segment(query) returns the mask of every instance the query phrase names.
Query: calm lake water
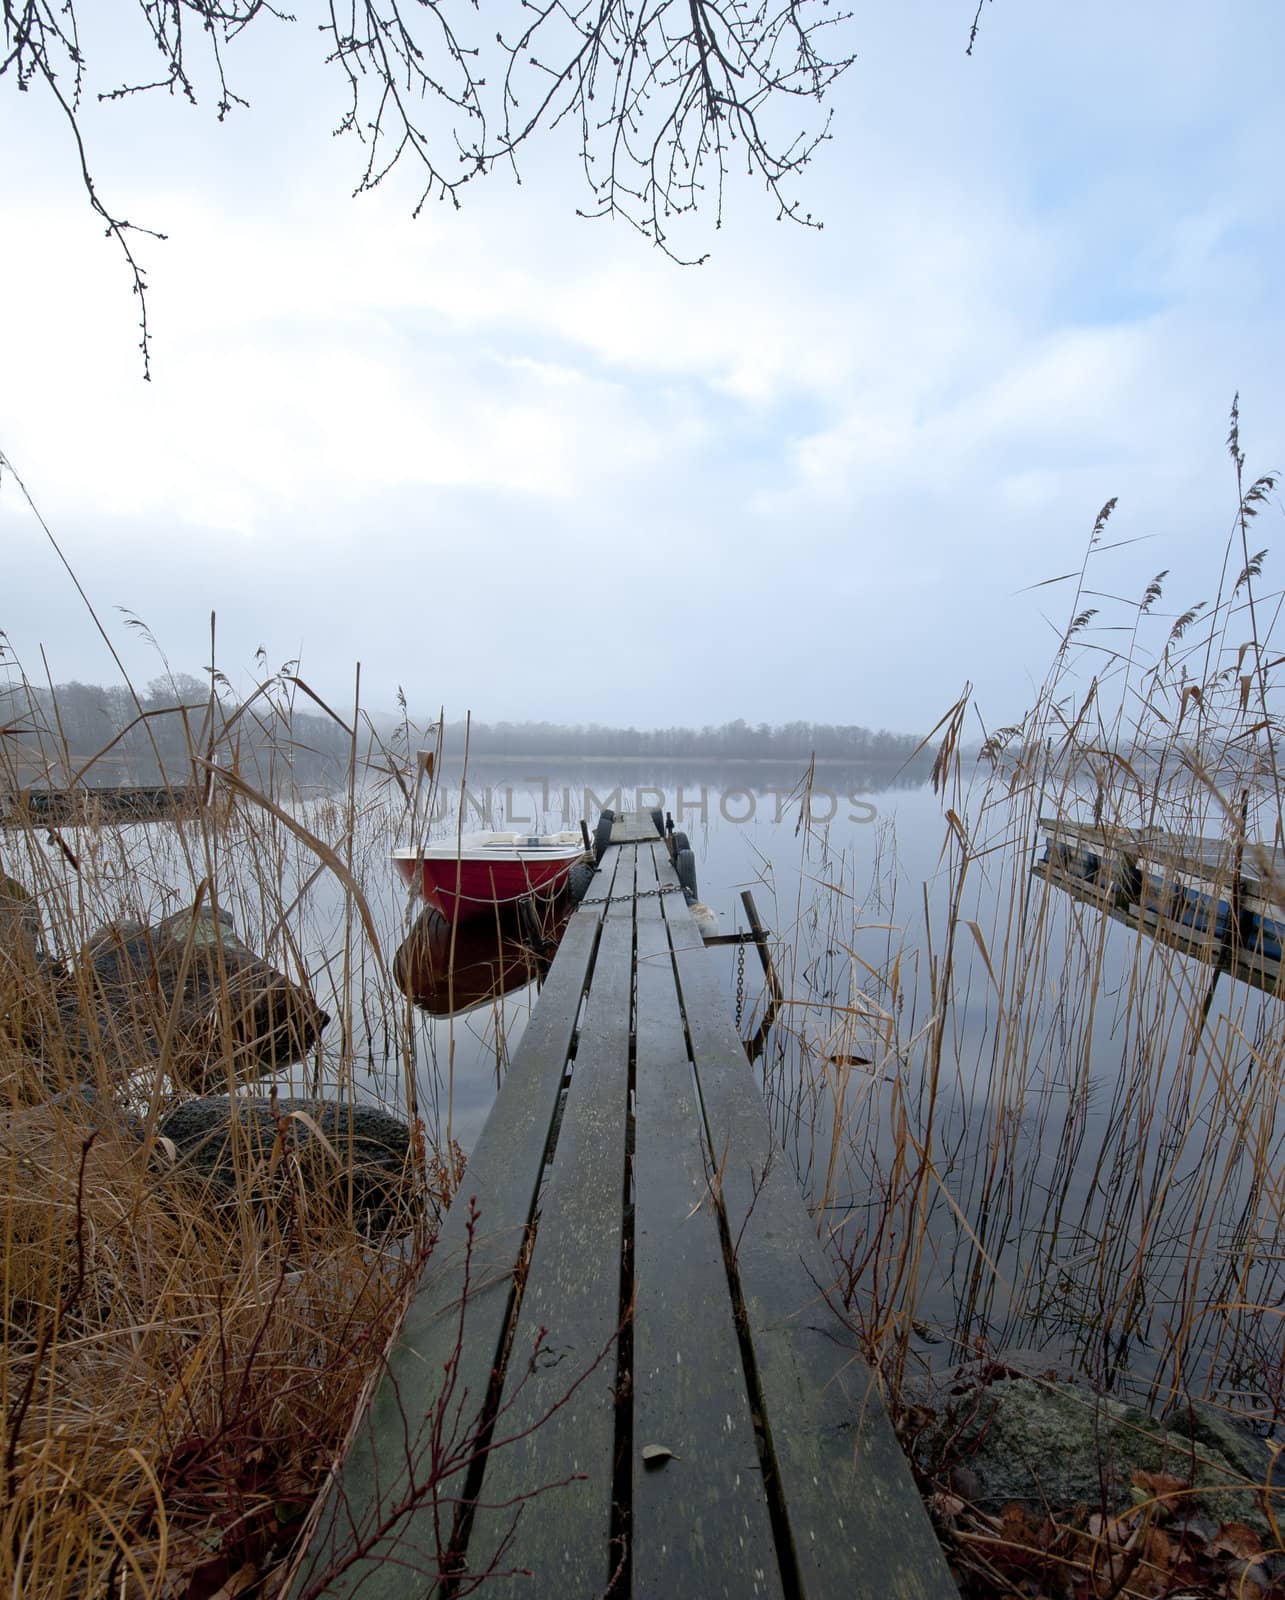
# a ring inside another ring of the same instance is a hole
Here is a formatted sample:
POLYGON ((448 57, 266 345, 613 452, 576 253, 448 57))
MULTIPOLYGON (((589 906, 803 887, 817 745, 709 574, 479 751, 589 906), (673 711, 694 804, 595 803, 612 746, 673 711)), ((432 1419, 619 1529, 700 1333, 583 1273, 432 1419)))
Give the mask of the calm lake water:
MULTIPOLYGON (((504 766, 475 766, 464 789, 465 826, 556 829, 595 819, 599 808, 666 808, 692 840, 701 895, 727 932, 746 925, 739 894, 749 887, 774 938, 788 1005, 757 1066, 777 1128, 822 1231, 863 1267, 853 1309, 876 1322, 897 1303, 899 1290, 879 1274, 905 1244, 909 1155, 922 1148, 931 1158, 918 1205, 929 1218, 914 1345, 929 1367, 978 1349, 1020 1345, 1088 1370, 1097 1381, 1163 1394, 1181 1374, 1258 1411, 1280 1402, 1282 1263, 1281 1171, 1285 1169, 1285 1125, 1279 1098, 1282 1003, 1226 979, 1207 997, 1209 968, 1160 947, 1031 878, 1037 834, 1012 839, 996 806, 974 818, 969 869, 956 920, 955 975, 943 1016, 934 1011, 932 974, 944 960, 951 886, 944 802, 926 786, 900 786, 866 772, 819 765, 805 801, 795 769, 686 765, 643 773, 605 763, 558 768, 533 778, 504 766), (1193 1034, 1190 1016, 1207 999, 1208 1020, 1193 1034), (941 1028, 936 1072, 927 1042, 941 1028)), ((422 1099, 467 1151, 476 1139, 537 995, 533 985, 454 1019, 418 1019, 417 1048, 422 1099)), ((743 1038, 753 1033, 764 1004, 764 979, 753 951, 711 950, 743 1038)), ((458 773, 446 774, 437 832, 452 828, 461 793, 458 773)))
MULTIPOLYGON (((363 794, 354 862, 378 933, 384 964, 372 955, 335 879, 305 843, 257 816, 217 844, 227 859, 205 860, 178 828, 108 829, 77 841, 105 895, 147 921, 177 909, 210 872, 245 938, 287 971, 305 970, 323 1006, 352 1020, 346 1042, 333 1022, 324 1040, 323 1068, 348 1059, 356 1092, 401 1104, 408 1059, 429 1133, 472 1149, 537 1000, 534 981, 449 1018, 410 1009, 389 982, 392 957, 418 910, 387 864, 389 846, 452 831, 462 804, 464 828, 565 829, 602 808, 665 808, 692 841, 701 895, 728 932, 745 925, 739 893, 749 887, 773 939, 788 1003, 756 1065, 777 1130, 822 1233, 854 1266, 852 1312, 874 1328, 906 1304, 896 1270, 921 1219, 915 1351, 938 1369, 974 1349, 1029 1345, 1111 1382, 1163 1393, 1177 1374, 1259 1413, 1285 1404, 1280 1305, 1285 1302, 1281 1002, 1226 979, 1208 995, 1209 968, 1159 947, 1030 877, 1036 829, 1015 837, 997 800, 966 814, 971 856, 951 935, 951 828, 938 795, 847 767, 818 765, 805 802, 797 768, 731 764, 656 768, 609 762, 552 764, 541 774, 494 762, 440 775, 438 815, 413 822, 397 799, 363 794), (956 978, 939 1006, 933 981, 950 960, 956 978)), ((710 950, 744 1038, 761 1018, 765 986, 755 953, 710 950)), ((309 827, 337 844, 345 837, 345 807, 337 798, 303 808, 309 827)), ((78 885, 52 851, 41 871, 66 874, 69 905, 78 885)), ((312 1066, 291 1073, 291 1088, 310 1087, 312 1066)))
MULTIPOLYGON (((556 767, 533 779, 499 763, 474 765, 464 786, 455 770, 443 774, 431 833, 453 833, 463 793, 465 830, 490 827, 550 831, 576 827, 584 816, 592 828, 601 810, 664 808, 689 837, 696 859, 700 898, 718 915, 722 932, 747 927, 740 891, 751 889, 761 918, 774 935, 794 943, 808 939, 819 873, 833 873, 835 857, 842 860, 844 873, 870 876, 890 863, 889 842, 894 827, 900 840, 897 871, 908 895, 934 873, 933 857, 940 844, 940 805, 924 786, 893 786, 884 778, 844 767, 818 766, 807 811, 811 829, 801 827, 802 800, 797 766, 686 765, 645 773, 607 763, 556 767)), ((421 1036, 424 1094, 465 1150, 472 1147, 494 1099, 498 1079, 518 1042, 538 991, 534 984, 453 1019, 423 1019, 421 1036)), ((733 1011, 740 991, 744 1030, 764 1002, 764 975, 752 950, 743 964, 743 984, 735 949, 714 949, 708 958, 720 967, 733 1011)))

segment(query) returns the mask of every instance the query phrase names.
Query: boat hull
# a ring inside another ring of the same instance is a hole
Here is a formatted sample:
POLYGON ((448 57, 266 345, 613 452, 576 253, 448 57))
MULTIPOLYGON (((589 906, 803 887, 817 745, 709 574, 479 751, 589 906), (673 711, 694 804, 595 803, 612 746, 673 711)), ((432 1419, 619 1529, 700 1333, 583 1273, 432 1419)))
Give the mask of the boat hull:
POLYGON ((552 898, 563 888, 572 866, 584 852, 575 849, 565 854, 491 859, 425 857, 418 860, 408 856, 393 857, 400 875, 428 904, 438 910, 448 923, 462 922, 495 912, 497 907, 509 907, 526 898, 552 898))

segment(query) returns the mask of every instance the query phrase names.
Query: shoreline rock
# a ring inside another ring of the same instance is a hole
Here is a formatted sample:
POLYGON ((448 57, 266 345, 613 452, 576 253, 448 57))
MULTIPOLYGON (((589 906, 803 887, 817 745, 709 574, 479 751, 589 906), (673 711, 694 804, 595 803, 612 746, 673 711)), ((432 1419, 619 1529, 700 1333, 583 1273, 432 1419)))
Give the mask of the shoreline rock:
MULTIPOLYGON (((1266 1490, 1272 1459, 1272 1448, 1211 1406, 1192 1401, 1163 1422, 1142 1408, 1074 1384, 1028 1375, 1000 1362, 989 1364, 990 1379, 952 1384, 933 1422, 916 1443, 916 1454, 929 1477, 948 1467, 963 1496, 983 1511, 997 1513, 1012 1504, 1068 1520, 1096 1511, 1109 1518, 1139 1503, 1139 1483, 1171 1482, 1174 1505, 1218 1523, 1244 1523, 1269 1547, 1276 1543, 1266 1506, 1266 1490)), ((1278 1526, 1285 1514, 1285 1476, 1273 1487, 1272 1504, 1278 1526)))

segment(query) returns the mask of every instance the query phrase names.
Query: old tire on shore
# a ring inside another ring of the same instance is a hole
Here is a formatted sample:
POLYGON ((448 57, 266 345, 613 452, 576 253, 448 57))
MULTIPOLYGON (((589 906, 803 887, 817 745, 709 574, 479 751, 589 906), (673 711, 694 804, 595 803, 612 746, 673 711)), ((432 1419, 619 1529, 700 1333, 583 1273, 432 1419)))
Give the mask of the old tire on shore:
MULTIPOLYGON (((409 1197, 414 1189, 412 1131, 406 1122, 374 1106, 338 1101, 280 1098, 275 1109, 292 1144, 301 1183, 313 1194, 327 1193, 334 1203, 346 1208, 350 1182, 354 1217, 372 1237, 394 1227, 405 1229, 413 1219, 409 1197), (315 1124, 329 1149, 316 1137, 315 1124)), ((255 1197, 270 1202, 287 1184, 266 1176, 279 1125, 269 1100, 245 1097, 208 1096, 181 1103, 160 1122, 157 1132, 173 1144, 177 1155, 172 1175, 201 1183, 211 1200, 237 1202, 238 1180, 248 1172, 256 1174, 255 1197)))

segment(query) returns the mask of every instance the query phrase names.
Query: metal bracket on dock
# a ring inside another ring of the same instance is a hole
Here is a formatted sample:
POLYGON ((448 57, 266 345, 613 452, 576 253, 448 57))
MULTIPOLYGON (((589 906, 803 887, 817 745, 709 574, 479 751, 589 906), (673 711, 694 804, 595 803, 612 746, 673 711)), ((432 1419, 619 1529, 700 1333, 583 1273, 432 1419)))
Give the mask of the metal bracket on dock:
POLYGON ((763 1019, 754 1035, 743 1042, 750 1061, 756 1060, 765 1046, 768 1034, 783 1002, 783 996, 772 957, 768 930, 762 925, 751 890, 742 890, 741 897, 750 926, 748 930, 706 937, 703 941, 706 948, 720 946, 742 946, 750 942, 756 947, 768 987, 769 1003, 763 1019))

